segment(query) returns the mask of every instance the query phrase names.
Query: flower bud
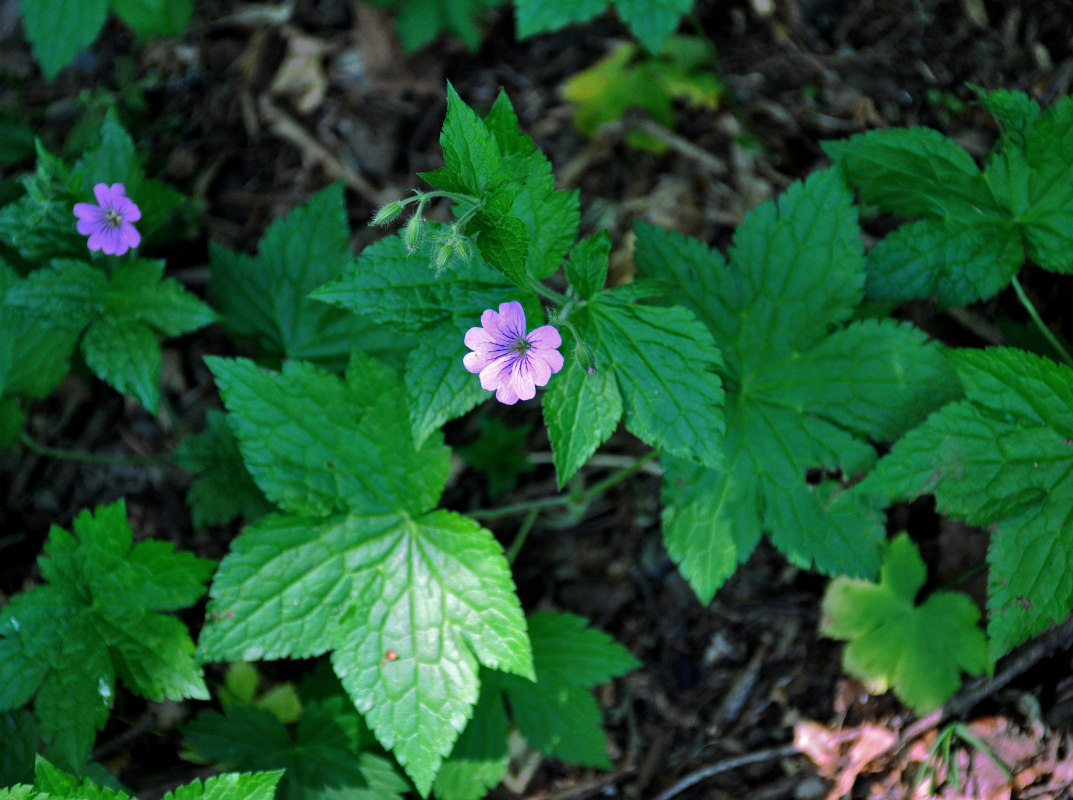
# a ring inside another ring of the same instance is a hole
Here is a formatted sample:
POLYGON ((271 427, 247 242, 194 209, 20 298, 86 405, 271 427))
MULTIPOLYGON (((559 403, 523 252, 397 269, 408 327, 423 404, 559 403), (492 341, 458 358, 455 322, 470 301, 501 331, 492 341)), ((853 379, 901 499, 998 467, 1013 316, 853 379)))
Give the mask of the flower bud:
POLYGON ((596 370, 596 359, 595 354, 589 346, 584 343, 579 341, 574 350, 574 356, 579 365, 589 374, 594 374, 596 370))
POLYGON ((445 243, 440 246, 436 253, 434 261, 434 268, 437 275, 443 272, 453 257, 456 249, 449 243, 445 243))
POLYGON ((370 224, 377 226, 386 225, 397 217, 404 209, 402 202, 396 200, 388 203, 380 207, 373 217, 370 224))
POLYGON ((454 252, 463 262, 468 263, 471 261, 472 255, 472 248, 469 240, 465 237, 460 237, 454 246, 454 252))
POLYGON ((417 250, 424 233, 424 221, 419 215, 415 215, 410 219, 405 228, 404 233, 404 237, 405 245, 411 254, 417 250))

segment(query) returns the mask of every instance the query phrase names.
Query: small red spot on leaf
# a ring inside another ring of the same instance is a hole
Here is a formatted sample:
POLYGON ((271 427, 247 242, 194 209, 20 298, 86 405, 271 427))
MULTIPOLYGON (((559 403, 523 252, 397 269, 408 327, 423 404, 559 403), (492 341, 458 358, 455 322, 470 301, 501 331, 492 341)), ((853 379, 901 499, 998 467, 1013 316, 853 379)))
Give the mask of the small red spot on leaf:
POLYGON ((384 658, 388 661, 394 661, 398 659, 398 654, 394 649, 388 650, 385 654, 384 658))

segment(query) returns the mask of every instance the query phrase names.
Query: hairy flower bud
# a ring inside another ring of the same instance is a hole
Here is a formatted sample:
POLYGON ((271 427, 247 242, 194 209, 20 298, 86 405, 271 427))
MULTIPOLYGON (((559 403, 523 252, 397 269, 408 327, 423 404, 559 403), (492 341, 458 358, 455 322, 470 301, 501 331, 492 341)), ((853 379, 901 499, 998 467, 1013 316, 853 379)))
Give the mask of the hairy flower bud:
POLYGON ((404 209, 403 203, 397 200, 387 203, 379 208, 371 220, 371 225, 380 226, 388 224, 401 214, 404 209))
POLYGON ((574 357, 578 364, 589 374, 595 373, 596 369, 596 359, 595 354, 591 347, 584 343, 579 341, 574 350, 574 357))
POLYGON ((424 233, 424 222, 420 215, 415 215, 410 219, 405 228, 404 233, 404 237, 405 245, 411 254, 417 250, 424 233))
POLYGON ((439 275, 447 267, 455 253, 455 249, 453 245, 449 243, 442 243, 439 247, 436 253, 433 264, 436 274, 439 275))

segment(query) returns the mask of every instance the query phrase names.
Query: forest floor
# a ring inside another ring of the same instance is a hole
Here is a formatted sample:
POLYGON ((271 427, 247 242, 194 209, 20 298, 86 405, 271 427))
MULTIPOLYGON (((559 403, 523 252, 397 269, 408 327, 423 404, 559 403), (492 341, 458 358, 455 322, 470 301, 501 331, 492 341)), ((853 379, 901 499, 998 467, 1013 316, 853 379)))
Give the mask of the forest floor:
MULTIPOLYGON (((488 108, 501 88, 508 92, 523 127, 552 160, 560 188, 580 189, 583 231, 610 230, 613 280, 629 276, 632 221, 643 219, 725 248, 747 211, 826 163, 819 142, 879 127, 921 125, 937 128, 982 158, 999 134, 995 122, 974 104, 970 85, 1024 90, 1045 104, 1069 92, 1073 73, 1073 2, 1063 0, 701 0, 682 33, 704 32, 715 45, 725 95, 717 108, 676 107, 674 129, 654 129, 669 147, 661 156, 631 150, 625 138, 644 121, 632 116, 588 139, 576 130, 562 85, 628 37, 613 13, 587 25, 518 42, 506 6, 491 12, 478 53, 447 37, 408 57, 399 47, 391 16, 380 8, 337 0, 285 0, 272 4, 204 0, 184 36, 138 43, 114 21, 92 48, 51 82, 43 82, 15 28, 14 0, 0 1, 0 109, 18 109, 57 147, 77 133, 79 118, 114 103, 148 156, 150 171, 194 198, 204 210, 192 239, 165 252, 171 273, 196 293, 205 294, 209 241, 251 252, 269 223, 332 181, 344 180, 356 251, 385 233, 366 226, 375 208, 418 184, 416 173, 439 166, 446 81, 474 108, 488 108)), ((615 770, 603 773, 548 761, 518 765, 494 796, 583 800, 588 797, 820 798, 834 786, 847 788, 875 755, 872 771, 856 783, 859 796, 903 797, 939 725, 925 721, 916 740, 901 739, 915 718, 891 696, 873 697, 840 670, 841 645, 818 635, 819 603, 826 581, 793 567, 764 545, 705 608, 670 563, 660 541, 659 476, 644 473, 582 509, 547 512, 538 519, 516 564, 516 579, 525 608, 573 611, 618 638, 645 666, 600 691, 615 770), (814 760, 792 752, 795 732, 814 760)), ((160 537, 205 557, 221 558, 236 528, 194 529, 184 499, 190 477, 169 466, 106 466, 53 459, 21 449, 0 457, 0 602, 35 579, 34 561, 52 523, 67 527, 77 511, 125 497, 135 535, 160 537)), ((202 356, 236 351, 221 331, 212 328, 166 344, 164 412, 157 418, 98 382, 72 378, 31 412, 30 431, 44 445, 105 455, 151 455, 169 452, 220 403, 202 356)), ((1061 776, 1073 781, 1064 738, 1073 727, 1073 682, 1068 641, 1051 638, 1031 650, 1011 682, 970 695, 955 710, 1003 754, 1022 748, 1019 797, 1062 796, 1061 776)), ((205 770, 180 760, 178 727, 199 705, 181 704, 164 715, 125 695, 97 753, 141 797, 150 800, 205 770)), ((891 531, 909 528, 939 580, 984 557, 987 533, 936 516, 926 500, 891 509, 891 531)), ((961 345, 1003 342, 1003 324, 1025 321, 1017 302, 1003 294, 985 304, 941 313, 923 303, 899 311, 941 341, 961 345)), ((513 425, 532 423, 533 469, 499 502, 509 503, 556 493, 538 409, 488 410, 513 425)), ((1069 279, 1030 270, 1022 280, 1047 323, 1073 337, 1069 279)), ((490 505, 483 477, 464 470, 449 488, 444 502, 460 511, 490 505)), ((962 755, 977 783, 947 797, 1009 797, 968 750, 962 755)), ((642 452, 641 444, 621 430, 604 451, 629 456, 642 452)), ((460 446, 472 441, 477 427, 465 419, 448 426, 448 442, 460 446)), ((487 522, 505 544, 516 535, 519 518, 487 522)), ((606 475, 598 465, 585 473, 591 481, 606 475)), ((25 165, 0 168, 5 180, 25 165)))

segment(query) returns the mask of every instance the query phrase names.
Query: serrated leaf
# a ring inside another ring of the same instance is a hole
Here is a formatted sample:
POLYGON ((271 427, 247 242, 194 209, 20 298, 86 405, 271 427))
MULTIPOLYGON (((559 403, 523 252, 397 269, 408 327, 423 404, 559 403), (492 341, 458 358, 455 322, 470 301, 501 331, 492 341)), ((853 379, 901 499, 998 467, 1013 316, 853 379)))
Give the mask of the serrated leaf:
POLYGON ((343 382, 306 364, 289 363, 281 376, 265 372, 246 362, 211 361, 250 472, 265 492, 294 514, 263 517, 236 539, 213 584, 210 617, 199 643, 204 658, 252 660, 331 653, 334 670, 382 744, 393 751, 421 793, 426 795, 436 772, 469 716, 477 695, 477 663, 530 675, 530 654, 523 620, 503 552, 489 532, 464 517, 427 509, 436 503, 447 475, 448 452, 437 435, 415 450, 406 414, 400 412, 402 381, 370 359, 356 356, 343 382))
POLYGON ((287 362, 281 374, 264 371, 248 360, 205 359, 216 378, 247 468, 257 484, 269 499, 291 513, 318 515, 358 508, 368 513, 426 509, 437 502, 448 468, 447 451, 440 438, 431 438, 419 449, 414 451, 407 418, 395 412, 404 396, 401 381, 389 371, 375 376, 357 376, 376 397, 371 402, 360 403, 352 386, 305 362, 287 362), (369 463, 379 464, 377 470, 369 470, 369 463))
POLYGON ((394 771, 389 763, 371 754, 360 752, 360 744, 351 734, 351 730, 360 725, 360 719, 350 702, 339 696, 347 704, 311 702, 305 706, 298 724, 292 731, 267 710, 241 705, 229 709, 226 714, 203 712, 182 729, 187 743, 200 757, 239 771, 285 770, 275 795, 280 800, 330 800, 344 795, 362 800, 391 800, 406 790, 408 786, 394 771), (369 766, 374 773, 372 781, 367 773, 369 766), (389 776, 386 785, 381 772, 389 776), (356 726, 347 717, 355 717, 356 726))
POLYGON ((614 0, 617 12, 635 37, 652 53, 658 53, 668 38, 677 28, 683 15, 689 12, 693 6, 693 0, 614 0))
POLYGON ((461 99, 452 85, 448 84, 446 116, 440 137, 440 142, 446 167, 452 171, 469 194, 479 197, 495 182, 500 164, 500 152, 494 136, 476 113, 461 99))
POLYGON ((95 374, 118 391, 132 396, 148 409, 156 414, 159 396, 159 377, 162 364, 162 357, 159 343, 151 330, 142 324, 100 317, 87 328, 81 340, 81 349, 86 363, 95 374))
POLYGON ((471 321, 460 323, 453 321, 442 325, 420 336, 416 346, 410 350, 406 363, 406 387, 410 398, 412 435, 418 445, 450 419, 461 416, 486 399, 486 393, 469 372, 458 367, 469 350, 464 343, 465 331, 471 326, 471 321))
POLYGON ((46 79, 50 80, 80 52, 89 46, 96 38, 106 19, 108 7, 107 0, 21 0, 20 5, 24 29, 33 49, 34 55, 46 79))
POLYGON ((103 312, 108 283, 107 274, 83 261, 67 259, 53 260, 46 268, 36 270, 21 281, 13 283, 5 298, 5 305, 25 311, 50 327, 79 332, 103 312))
POLYGON ((715 370, 723 365, 710 333, 687 309, 635 305, 620 299, 614 290, 598 297, 588 305, 587 321, 594 333, 591 345, 604 369, 613 371, 621 392, 627 428, 641 439, 672 454, 694 459, 713 467, 722 465, 723 389, 715 370))
POLYGON ((521 474, 532 470, 534 466, 526 453, 525 447, 532 433, 532 426, 510 426, 492 417, 482 417, 478 419, 480 435, 474 442, 459 449, 458 453, 465 462, 483 474, 488 484, 489 494, 494 498, 515 487, 521 474))
POLYGON ((203 781, 195 780, 163 795, 162 800, 272 800, 277 785, 284 774, 276 771, 238 774, 227 774, 210 777, 203 781))
POLYGON ((437 774, 432 791, 439 800, 481 800, 491 788, 497 785, 509 768, 508 738, 510 727, 498 684, 487 670, 482 670, 480 694, 471 719, 437 774))
POLYGON ((615 372, 599 362, 591 375, 573 359, 568 359, 565 367, 544 395, 543 412, 553 453, 558 485, 560 490, 596 450, 616 429, 623 412, 623 402, 615 372))
POLYGON ((526 271, 537 279, 547 278, 557 270, 567 251, 576 240, 580 221, 578 191, 556 191, 550 161, 538 150, 530 137, 520 131, 517 117, 505 92, 501 90, 484 123, 494 136, 501 153, 500 169, 512 179, 510 214, 525 223, 527 237, 526 271))
POLYGON ((216 321, 218 316, 197 297, 186 291, 178 281, 163 277, 165 262, 139 259, 125 262, 119 265, 112 274, 105 297, 105 313, 114 319, 127 319, 144 323, 168 338, 180 336, 216 321))
POLYGON ((67 372, 69 358, 75 347, 78 331, 61 331, 51 326, 46 319, 32 309, 21 307, 13 299, 15 292, 25 284, 10 267, 0 261, 0 397, 20 396, 36 399, 48 394, 67 372))
MULTIPOLYGON (((450 264, 438 276, 423 258, 409 253, 401 237, 389 237, 365 248, 337 279, 316 290, 313 297, 377 320, 393 330, 415 335, 406 357, 406 379, 413 436, 418 445, 447 420, 462 415, 486 397, 472 375, 459 367, 467 350, 463 340, 466 329, 473 327, 483 311, 510 299, 521 299, 517 290, 475 252, 468 264, 450 264)), ((441 228, 430 222, 429 237, 435 237, 441 228)))
POLYGON ((506 693, 515 723, 530 745, 547 755, 557 757, 569 763, 609 768, 600 708, 588 690, 641 666, 628 651, 601 631, 589 628, 587 620, 572 614, 560 613, 533 614, 529 619, 530 637, 533 645, 535 682, 525 681, 512 676, 496 676, 506 693))
POLYGON ((186 439, 175 453, 176 464, 196 475, 187 493, 187 501, 191 508, 195 527, 225 523, 240 515, 251 521, 270 512, 273 508, 255 483, 244 465, 234 436, 227 424, 224 413, 211 409, 207 414, 205 430, 186 439))
POLYGON ((940 510, 976 525, 993 526, 993 540, 989 552, 989 656, 994 661, 1053 622, 1063 620, 1073 606, 1073 536, 1069 498, 1073 496, 1073 370, 1020 351, 998 348, 981 351, 959 351, 951 355, 968 399, 945 406, 904 437, 859 488, 893 498, 935 493, 940 510))
POLYGON ((893 687, 898 696, 920 714, 936 709, 960 688, 962 672, 979 676, 989 669, 986 638, 978 626, 979 612, 967 594, 952 592, 935 592, 920 606, 914 601, 926 578, 924 563, 911 539, 903 533, 887 545, 879 584, 841 577, 831 582, 824 597, 821 631, 830 637, 849 641, 843 656, 844 669, 867 683, 874 693, 882 693, 893 687))
POLYGON ((142 38, 154 36, 179 36, 184 33, 194 10, 193 0, 109 0, 111 6, 117 15, 142 38))
POLYGON ((846 169, 847 175, 865 199, 897 214, 924 218, 880 242, 870 259, 869 295, 877 299, 897 300, 926 297, 930 290, 943 305, 958 305, 993 296, 1009 282, 1027 256, 1049 271, 1073 272, 1073 239, 1069 232, 1073 223, 1073 99, 1065 98, 1042 114, 1026 96, 995 94, 989 105, 1007 126, 1007 138, 982 174, 962 147, 931 129, 916 128, 879 131, 824 145, 828 153, 846 169))
POLYGON ((256 258, 217 246, 210 246, 210 295, 223 317, 224 327, 237 337, 251 340, 262 354, 274 359, 310 359, 334 368, 344 367, 350 348, 359 346, 368 326, 353 317, 308 296, 321 285, 336 278, 351 259, 348 229, 341 184, 332 184, 272 224, 261 239, 256 258))
POLYGON ((702 601, 706 602, 766 533, 791 561, 829 573, 872 576, 878 568, 884 528, 876 500, 846 489, 845 481, 870 467, 876 455, 868 439, 892 438, 955 394, 948 365, 920 331, 888 321, 864 321, 839 330, 861 298, 864 261, 851 199, 837 172, 827 170, 793 186, 776 202, 769 201, 751 213, 736 234, 728 266, 718 254, 680 236, 640 226, 635 260, 641 277, 660 282, 670 299, 694 309, 709 328, 726 362, 720 370, 727 384, 725 469, 704 469, 667 458, 663 489, 665 540, 669 551, 702 601), (809 470, 824 470, 818 483, 806 482, 809 470))
POLYGON ((163 278, 163 262, 140 260, 126 261, 116 268, 110 279, 101 271, 81 261, 59 259, 9 289, 5 301, 6 305, 25 310, 46 325, 60 329, 62 340, 88 326, 82 340, 82 350, 88 364, 97 375, 121 392, 132 395, 155 413, 159 390, 160 348, 150 326, 168 336, 180 335, 212 322, 216 315, 198 299, 184 290, 176 281, 163 278))
POLYGON ((592 237, 580 240, 570 252, 570 257, 566 264, 566 273, 571 285, 583 299, 590 299, 603 288, 607 280, 608 262, 611 246, 610 236, 605 231, 601 231, 592 237))
POLYGON ((535 34, 554 31, 572 24, 584 23, 603 13, 609 7, 609 0, 578 0, 568 3, 549 3, 542 0, 515 0, 515 7, 517 35, 520 40, 535 34))
POLYGON ((38 743, 38 727, 33 715, 28 710, 17 709, 10 711, 0 712, 0 741, 3 745, 0 749, 0 786, 11 786, 22 783, 29 784, 33 781, 35 756, 38 743))
POLYGON ((174 553, 170 544, 148 541, 133 545, 122 501, 95 512, 83 511, 74 520, 74 536, 53 526, 40 563, 45 585, 17 594, 0 612, 0 710, 18 707, 36 693, 34 709, 42 734, 70 764, 83 764, 93 742, 94 730, 103 727, 114 697, 116 671, 129 688, 153 700, 191 698, 208 699, 207 690, 193 657, 194 647, 187 630, 177 619, 159 613, 189 606, 203 593, 212 564, 184 553, 174 553))

